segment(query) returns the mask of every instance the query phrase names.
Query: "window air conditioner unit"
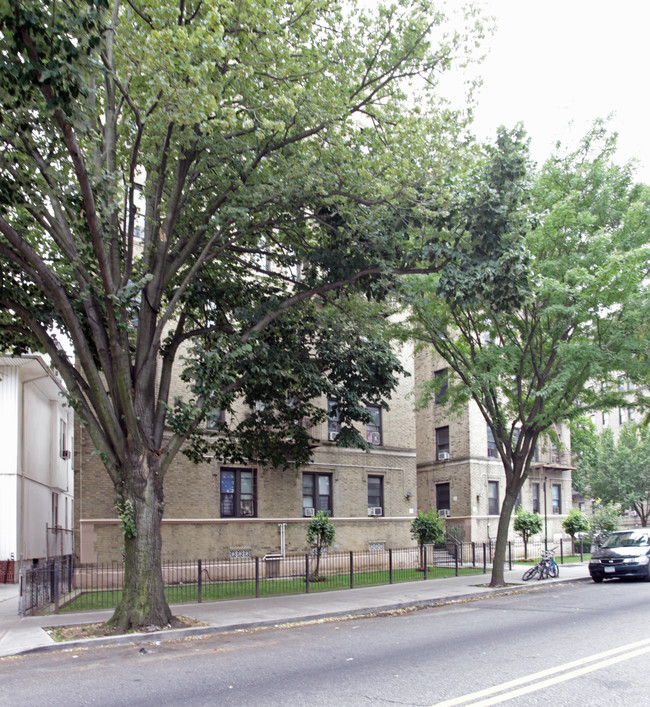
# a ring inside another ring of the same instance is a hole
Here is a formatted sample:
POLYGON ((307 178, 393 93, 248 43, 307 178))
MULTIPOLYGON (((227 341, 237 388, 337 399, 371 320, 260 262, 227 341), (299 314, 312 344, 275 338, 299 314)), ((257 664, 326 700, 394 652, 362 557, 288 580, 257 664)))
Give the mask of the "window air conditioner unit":
POLYGON ((69 450, 63 450, 61 453, 62 458, 65 459, 69 459, 71 456, 71 451, 69 450))
POLYGON ((381 516, 383 515, 383 511, 382 507, 373 507, 368 510, 373 512, 370 514, 376 516, 381 516))
POLYGON ((303 510, 303 516, 306 517, 310 517, 315 515, 315 509, 312 507, 304 507, 303 510))
POLYGON ((446 518, 450 517, 450 509, 439 509, 438 512, 438 516, 441 518, 446 518))
POLYGON ((450 458, 450 453, 446 451, 440 451, 438 454, 438 461, 442 461, 451 459, 450 458))
POLYGON ((338 432, 336 431, 329 431, 328 434, 328 440, 331 441, 335 441, 338 435, 338 432))

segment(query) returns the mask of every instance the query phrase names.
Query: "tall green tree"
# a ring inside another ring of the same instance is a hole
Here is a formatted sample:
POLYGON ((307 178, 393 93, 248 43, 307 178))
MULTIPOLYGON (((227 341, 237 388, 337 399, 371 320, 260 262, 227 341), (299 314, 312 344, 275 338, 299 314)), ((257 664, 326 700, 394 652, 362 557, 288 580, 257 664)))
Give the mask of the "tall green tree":
POLYGON ((572 487, 575 492, 582 496, 588 495, 587 482, 585 475, 585 468, 586 458, 594 452, 597 438, 597 433, 595 425, 589 415, 583 413, 577 415, 570 420, 569 426, 571 438, 571 450, 575 466, 572 472, 572 487))
POLYGON ((650 521, 650 427, 627 424, 621 430, 617 441, 610 429, 605 429, 597 438, 592 453, 585 458, 583 470, 585 474, 590 495, 601 500, 605 503, 617 503, 623 509, 633 509, 638 515, 642 526, 647 526, 650 521))
MULTIPOLYGON (((125 534, 125 589, 112 621, 122 629, 169 622, 160 567, 164 477, 181 448, 198 461, 210 450, 225 459, 251 458, 281 466, 307 460, 315 442, 297 419, 319 422, 327 414, 312 404, 321 394, 337 397, 342 428, 339 444, 364 444, 352 424, 366 416, 365 403, 387 399, 400 369, 382 335, 383 324, 373 304, 388 296, 397 273, 440 270, 453 253, 454 242, 438 215, 453 197, 464 154, 459 117, 437 104, 436 79, 484 32, 478 19, 468 31, 443 33, 446 18, 426 1, 403 0, 371 10, 332 1, 218 0, 4 0, 0 5, 0 348, 18 353, 29 349, 46 351, 68 387, 70 399, 114 485, 116 507, 129 510, 129 532, 125 534), (224 424, 214 440, 200 433, 201 421, 213 409, 230 410, 240 399, 257 411, 234 427, 224 424), (170 398, 173 378, 180 374, 188 389, 182 400, 170 398), (409 83, 417 92, 417 101, 404 90, 409 83)), ((477 264, 491 254, 477 248, 477 264)))
POLYGON ((501 134, 500 162, 493 159, 488 174, 496 175, 496 183, 485 177, 485 198, 468 203, 469 230, 480 232, 484 228, 507 233, 527 251, 528 291, 506 309, 498 306, 503 301, 500 275, 477 283, 459 276, 450 286, 447 271, 439 276, 414 278, 411 293, 416 335, 433 348, 455 372, 455 381, 449 385, 450 402, 460 407, 473 400, 492 430, 507 482, 500 515, 491 585, 503 586, 508 530, 515 501, 528 474, 540 436, 553 433, 554 424, 598 403, 599 386, 586 387, 589 381, 608 380, 624 369, 635 353, 632 334, 638 329, 638 310, 647 297, 649 260, 648 189, 634 183, 631 167, 614 164, 615 138, 596 124, 576 151, 551 158, 536 176, 530 189, 507 167, 522 159, 513 140, 509 148, 501 134), (520 228, 522 211, 527 198, 531 217, 525 228, 520 228), (521 197, 509 198, 519 188, 521 197))

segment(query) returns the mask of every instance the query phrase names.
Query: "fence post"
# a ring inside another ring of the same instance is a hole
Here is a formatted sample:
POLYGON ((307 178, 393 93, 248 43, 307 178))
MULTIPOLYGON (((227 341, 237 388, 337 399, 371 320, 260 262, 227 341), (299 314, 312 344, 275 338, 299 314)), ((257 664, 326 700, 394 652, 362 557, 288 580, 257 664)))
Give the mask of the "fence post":
POLYGON ((309 593, 310 589, 309 572, 309 555, 307 552, 305 555, 305 577, 306 589, 306 593, 309 593))
POLYGON ((424 579, 426 580, 428 577, 428 569, 427 552, 427 548, 425 544, 423 547, 424 552, 423 556, 424 562, 424 579))
POLYGON ((563 539, 560 539, 560 560, 561 560, 560 564, 564 564, 563 543, 563 539))
POLYGON ((259 599, 260 570, 259 556, 255 556, 255 597, 259 599))
POLYGON ((508 541, 508 552, 509 570, 512 570, 512 546, 511 541, 508 541))
POLYGON ((60 568, 59 564, 55 561, 54 568, 54 610, 57 614, 59 610, 59 590, 60 572, 60 568))
POLYGON ((46 569, 49 586, 49 592, 47 595, 48 603, 53 601, 54 593, 54 565, 52 561, 48 559, 46 569))
POLYGON ((580 540, 580 561, 582 562, 584 561, 583 554, 583 538, 581 535, 580 540))
POLYGON ((483 543, 483 573, 487 573, 487 558, 486 543, 483 543))
POLYGON ((350 588, 353 589, 354 587, 354 570, 353 555, 353 551, 349 551, 349 555, 350 581, 350 588))
POLYGON ((23 568, 19 570, 19 605, 18 612, 19 616, 24 616, 25 614, 24 587, 26 570, 23 568))
POLYGON ((389 557, 389 583, 392 584, 393 582, 393 566, 392 549, 388 549, 389 557))
POLYGON ((473 540, 471 544, 472 548, 472 565, 475 569, 476 565, 476 545, 474 541, 473 540))
POLYGON ((459 565, 458 548, 458 544, 454 544, 455 550, 455 575, 458 576, 459 574, 459 565))
POLYGON ((202 560, 198 558, 197 562, 198 582, 197 581, 198 598, 198 602, 201 603, 202 601, 202 560))

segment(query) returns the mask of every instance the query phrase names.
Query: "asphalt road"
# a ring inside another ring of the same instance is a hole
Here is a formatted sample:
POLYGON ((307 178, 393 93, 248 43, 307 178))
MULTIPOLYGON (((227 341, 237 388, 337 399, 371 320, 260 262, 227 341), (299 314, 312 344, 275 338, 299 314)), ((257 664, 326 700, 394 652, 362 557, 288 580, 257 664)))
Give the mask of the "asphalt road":
POLYGON ((535 591, 385 617, 347 620, 295 627, 241 632, 145 647, 119 646, 12 657, 0 660, 0 705, 54 706, 103 705, 107 706, 246 705, 478 705, 500 704, 523 705, 638 705, 650 702, 648 682, 650 671, 650 586, 643 582, 617 582, 546 585, 535 591))

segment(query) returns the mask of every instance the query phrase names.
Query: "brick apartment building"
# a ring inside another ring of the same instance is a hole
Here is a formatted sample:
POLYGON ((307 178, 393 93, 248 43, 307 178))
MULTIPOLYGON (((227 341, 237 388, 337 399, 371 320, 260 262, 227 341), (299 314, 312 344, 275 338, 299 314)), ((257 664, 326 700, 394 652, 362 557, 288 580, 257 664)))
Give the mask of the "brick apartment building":
MULTIPOLYGON (((496 538, 500 510, 505 490, 505 473, 489 429, 476 404, 471 400, 458 416, 444 403, 444 396, 438 396, 429 406, 416 414, 417 479, 418 507, 423 509, 436 508, 441 515, 447 518, 447 529, 456 528, 461 540, 485 542, 496 538)), ((520 501, 525 510, 537 512, 546 520, 546 532, 549 540, 566 537, 561 525, 572 505, 570 434, 567 425, 558 425, 556 429, 561 444, 556 447, 547 439, 540 444, 531 472, 522 489, 520 501)), ((446 368, 446 363, 431 352, 420 352, 415 360, 415 383, 431 379, 446 368)), ((511 540, 518 537, 511 528, 511 540)))
MULTIPOLYGON (((198 466, 179 453, 165 479, 165 513, 162 524, 163 560, 224 559, 282 553, 291 554, 304 552, 307 548, 305 536, 310 515, 318 510, 330 510, 336 531, 335 549, 343 551, 411 546, 410 526, 417 511, 415 429, 412 394, 413 377, 404 377, 389 403, 390 411, 376 409, 374 422, 365 428, 366 439, 375 447, 370 452, 337 447, 334 441, 338 424, 332 419, 310 431, 320 442, 309 465, 299 469, 276 469, 251 462, 245 465, 227 465, 214 458, 198 466)), ((106 562, 121 559, 123 539, 115 508, 113 488, 88 436, 82 428, 78 430, 75 454, 76 550, 80 562, 106 562)), ((412 351, 405 350, 402 357, 405 368, 412 371, 412 351)), ((319 403, 325 408, 329 401, 322 399, 319 403)))

